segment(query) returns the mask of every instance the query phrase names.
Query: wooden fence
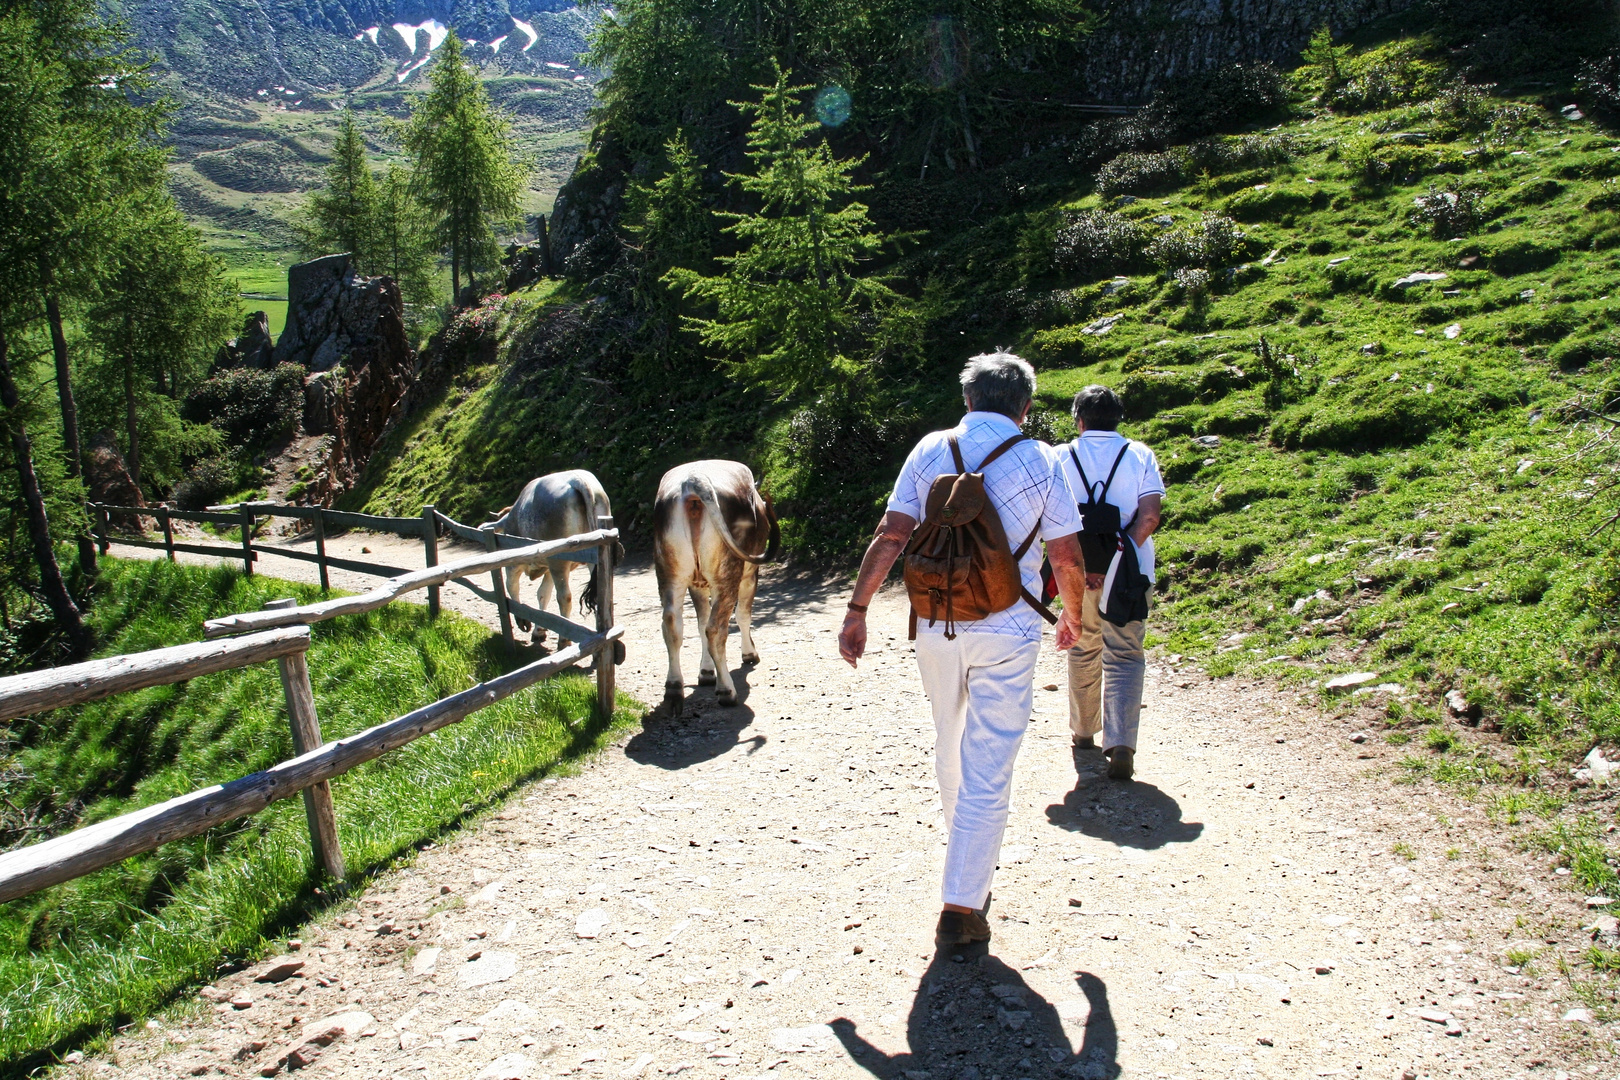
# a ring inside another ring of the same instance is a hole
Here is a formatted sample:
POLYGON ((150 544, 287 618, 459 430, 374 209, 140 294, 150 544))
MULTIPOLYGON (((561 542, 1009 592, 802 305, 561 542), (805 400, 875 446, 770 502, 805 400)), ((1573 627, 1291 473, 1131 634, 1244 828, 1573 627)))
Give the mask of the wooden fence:
MULTIPOLYGON (((329 780, 594 656, 598 712, 610 717, 615 701, 615 665, 623 660, 622 627, 614 624, 613 575, 619 537, 610 517, 602 517, 595 531, 545 543, 522 542, 459 561, 398 575, 371 592, 299 607, 290 600, 274 602, 263 611, 233 615, 205 623, 205 641, 0 678, 0 720, 270 660, 279 664, 296 756, 261 772, 207 788, 0 855, 0 902, 23 896, 258 811, 275 801, 302 792, 316 860, 339 883, 346 877, 329 780), (488 571, 498 580, 505 567, 561 555, 597 562, 598 590, 594 629, 548 615, 548 620, 571 644, 556 653, 344 739, 323 744, 306 661, 311 622, 377 609, 408 593, 488 571)), ((156 508, 137 511, 155 517, 156 508)))
MULTIPOLYGON (((531 545, 531 539, 495 532, 496 522, 476 527, 462 524, 437 511, 432 504, 424 505, 417 516, 382 516, 304 506, 254 502, 212 507, 204 511, 184 511, 163 506, 135 507, 89 502, 88 506, 101 555, 106 555, 112 543, 165 551, 171 563, 178 551, 242 561, 245 574, 251 576, 261 555, 268 554, 292 560, 316 563, 322 591, 330 589, 329 568, 389 579, 409 573, 408 569, 328 555, 325 543, 329 532, 357 528, 422 541, 424 566, 431 568, 438 564, 438 538, 446 532, 484 547, 486 551, 513 550, 531 545), (279 517, 308 522, 315 550, 298 550, 281 544, 254 543, 254 533, 264 520, 279 517), (238 543, 175 541, 172 522, 183 521, 241 530, 238 543), (112 532, 110 519, 114 516, 155 519, 162 539, 112 532)), ((520 603, 507 596, 503 574, 492 571, 490 588, 485 589, 464 578, 454 582, 495 606, 509 655, 516 651, 512 625, 514 616, 556 633, 566 641, 574 641, 576 626, 556 615, 520 603)), ((598 561, 595 548, 572 552, 570 561, 595 565, 598 561)), ((429 614, 436 617, 440 609, 440 586, 428 587, 429 614)))

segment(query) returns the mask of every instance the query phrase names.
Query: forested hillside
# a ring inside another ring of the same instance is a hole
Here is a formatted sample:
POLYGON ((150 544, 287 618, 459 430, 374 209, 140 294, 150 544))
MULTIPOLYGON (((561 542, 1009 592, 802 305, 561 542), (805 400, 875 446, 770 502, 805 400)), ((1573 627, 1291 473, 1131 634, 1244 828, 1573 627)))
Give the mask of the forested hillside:
POLYGON ((966 356, 1003 344, 1029 355, 1042 375, 1035 433, 1065 437, 1067 397, 1093 380, 1121 389, 1134 435, 1156 446, 1169 481, 1157 626, 1174 651, 1199 655, 1216 671, 1251 670, 1316 684, 1335 672, 1367 671, 1384 690, 1392 739, 1429 738, 1436 751, 1411 758, 1413 772, 1502 771, 1494 759, 1458 764, 1440 695, 1522 742, 1560 743, 1577 756, 1614 727, 1613 491, 1614 306, 1620 143, 1604 127, 1613 98, 1609 8, 1458 3, 1420 6, 1337 41, 1318 34, 1288 66, 1228 65, 1164 80, 1143 108, 1105 119, 1088 113, 1076 55, 1092 17, 1062 5, 1007 9, 994 22, 795 23, 723 36, 680 4, 625 5, 604 28, 597 47, 613 64, 589 155, 564 192, 557 219, 568 279, 489 299, 449 328, 428 371, 438 395, 395 433, 355 504, 398 511, 431 500, 465 518, 504 505, 529 476, 585 464, 601 474, 631 532, 646 528, 652 491, 665 467, 693 456, 736 456, 753 464, 786 516, 784 532, 799 557, 851 559, 872 526, 897 464, 916 436, 959 415, 954 373, 966 356), (820 236, 847 256, 848 275, 817 282, 802 254, 820 236), (792 168, 817 179, 770 207, 746 177, 783 177, 792 168), (760 299, 767 280, 796 282, 792 319, 760 299), (841 234, 816 217, 856 205, 866 212, 841 234), (764 123, 780 101, 804 128, 764 123), (660 18, 659 49, 642 33, 660 18))

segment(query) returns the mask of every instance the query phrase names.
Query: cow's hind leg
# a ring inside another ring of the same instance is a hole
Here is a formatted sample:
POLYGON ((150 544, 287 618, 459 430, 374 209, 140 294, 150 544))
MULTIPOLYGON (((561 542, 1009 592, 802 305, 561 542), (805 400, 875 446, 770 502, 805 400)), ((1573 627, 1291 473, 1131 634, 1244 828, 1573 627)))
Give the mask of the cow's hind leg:
POLYGON ((714 665, 717 678, 716 700, 723 704, 730 704, 735 701, 736 691, 726 661, 726 647, 732 613, 737 599, 735 586, 729 589, 723 584, 717 586, 705 630, 705 636, 711 661, 714 665))
MULTIPOLYGON (((554 576, 553 572, 542 564, 539 573, 539 583, 535 608, 542 611, 546 610, 551 601, 554 576)), ((536 627, 532 640, 536 643, 544 642, 546 632, 543 627, 536 627)))
POLYGON ((743 663, 751 665, 759 663, 760 657, 751 634, 751 623, 752 609, 757 589, 758 567, 752 564, 746 564, 739 584, 736 616, 740 633, 741 659, 743 663))
MULTIPOLYGON (((519 601, 524 571, 528 568, 521 566, 510 566, 505 569, 505 590, 507 597, 510 601, 519 601)), ((531 625, 527 620, 517 617, 516 624, 519 630, 524 631, 531 629, 531 625)), ((540 640, 538 635, 535 640, 540 640)))
POLYGON ((555 585, 558 610, 564 618, 571 619, 573 615, 574 601, 568 572, 576 565, 559 559, 549 562, 551 578, 555 585))
POLYGON ((700 667, 698 681, 699 686, 715 685, 716 681, 715 667, 712 651, 709 645, 709 628, 712 609, 710 598, 705 590, 695 587, 690 587, 689 592, 698 621, 700 645, 700 667))
POLYGON ((669 660, 665 688, 665 701, 674 703, 677 708, 683 696, 684 686, 680 661, 680 653, 683 635, 684 603, 681 586, 677 584, 663 584, 660 589, 662 609, 662 629, 669 660))

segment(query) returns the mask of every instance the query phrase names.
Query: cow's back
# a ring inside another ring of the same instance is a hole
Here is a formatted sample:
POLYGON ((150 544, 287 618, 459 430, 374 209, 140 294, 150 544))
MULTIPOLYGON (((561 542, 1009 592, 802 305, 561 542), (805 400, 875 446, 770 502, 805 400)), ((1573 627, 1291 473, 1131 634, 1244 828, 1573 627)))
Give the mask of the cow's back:
POLYGON ((721 515, 730 528, 731 535, 743 550, 755 553, 765 552, 768 543, 769 523, 768 514, 751 469, 743 463, 721 459, 708 459, 675 466, 665 473, 658 488, 654 511, 655 537, 669 537, 677 529, 686 529, 686 518, 683 503, 695 488, 688 482, 705 483, 714 491, 721 515))
POLYGON ((525 486, 507 517, 506 530, 509 534, 539 540, 553 540, 595 529, 597 517, 611 515, 611 507, 604 489, 594 474, 586 470, 567 470, 538 477, 525 486))

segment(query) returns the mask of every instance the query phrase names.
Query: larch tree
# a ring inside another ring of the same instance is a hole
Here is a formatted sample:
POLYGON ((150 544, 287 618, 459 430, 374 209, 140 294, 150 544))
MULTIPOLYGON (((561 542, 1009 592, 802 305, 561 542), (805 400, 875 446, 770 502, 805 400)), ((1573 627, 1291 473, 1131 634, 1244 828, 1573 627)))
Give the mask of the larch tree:
POLYGON ((632 295, 636 306, 647 315, 640 329, 646 347, 635 352, 636 363, 654 362, 665 371, 673 370, 675 354, 682 351, 679 332, 683 310, 681 292, 671 284, 670 271, 679 268, 700 273, 712 270, 717 221, 702 192, 702 167, 682 131, 665 143, 665 169, 653 180, 632 179, 626 195, 626 233, 637 263, 632 295))
POLYGON ((297 228, 300 244, 306 255, 312 257, 335 252, 349 252, 360 272, 373 273, 372 263, 376 256, 376 233, 380 191, 367 157, 364 137, 351 111, 346 110, 342 117, 330 164, 326 169, 325 185, 308 194, 297 228))
POLYGON ((429 75, 430 87, 403 128, 403 143, 412 160, 413 187, 430 216, 435 237, 450 256, 454 304, 460 300, 462 269, 472 282, 475 267, 493 264, 497 258, 495 227, 520 216, 529 170, 516 151, 510 120, 493 105, 476 71, 465 59, 459 38, 452 30, 437 52, 429 75))
POLYGON ((156 413, 169 427, 177 423, 184 372, 198 373, 216 344, 227 336, 239 317, 237 287, 220 260, 204 251, 195 228, 188 223, 160 181, 138 192, 121 207, 121 227, 98 291, 86 310, 86 326, 103 356, 92 370, 118 381, 123 396, 127 469, 138 488, 142 478, 141 413, 156 413))
POLYGON ((758 205, 756 212, 722 214, 741 250, 719 259, 724 272, 708 276, 679 266, 668 273, 669 281, 686 296, 713 306, 714 318, 688 317, 684 321, 707 345, 721 352, 735 376, 784 398, 856 381, 865 364, 855 353, 873 344, 859 326, 866 314, 874 315, 879 326, 905 308, 905 301, 879 278, 855 276, 859 265, 877 254, 887 238, 874 230, 865 205, 854 199, 864 188, 851 177, 861 160, 836 160, 825 139, 810 140, 820 125, 804 116, 799 100, 811 87, 790 85, 788 75, 777 65, 774 85, 758 86, 760 101, 735 103, 752 117, 747 150, 756 172, 732 177, 758 205))

